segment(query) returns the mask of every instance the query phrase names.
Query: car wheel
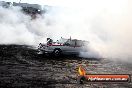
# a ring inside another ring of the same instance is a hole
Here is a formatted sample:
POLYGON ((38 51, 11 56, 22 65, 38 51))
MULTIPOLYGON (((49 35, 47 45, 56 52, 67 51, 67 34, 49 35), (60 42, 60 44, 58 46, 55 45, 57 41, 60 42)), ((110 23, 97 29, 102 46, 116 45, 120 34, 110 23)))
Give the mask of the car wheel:
POLYGON ((53 51, 53 55, 56 57, 59 57, 61 54, 61 50, 60 49, 56 49, 53 51))

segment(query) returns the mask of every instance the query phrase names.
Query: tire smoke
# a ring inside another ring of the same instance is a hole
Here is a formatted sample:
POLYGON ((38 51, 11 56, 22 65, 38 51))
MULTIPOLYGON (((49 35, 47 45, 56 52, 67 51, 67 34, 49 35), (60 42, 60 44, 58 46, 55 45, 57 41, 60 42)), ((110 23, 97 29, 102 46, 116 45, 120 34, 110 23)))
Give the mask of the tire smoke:
MULTIPOLYGON (((16 7, 8 9, 0 8, 0 39, 0 44, 22 44, 35 45, 39 43, 44 41, 44 38, 50 37, 54 39, 57 39, 61 37, 69 38, 70 37, 89 41, 90 43, 90 47, 92 50, 92 52, 98 52, 99 55, 104 58, 109 58, 116 61, 122 60, 125 61, 130 61, 132 57, 132 53, 131 55, 132 49, 132 34, 131 36, 132 30, 132 25, 131 27, 132 19, 132 8, 131 6, 132 2, 129 0, 112 0, 108 1, 104 0, 92 0, 94 1, 90 1, 89 0, 87 4, 78 3, 80 4, 75 6, 73 4, 69 7, 55 7, 47 13, 42 16, 38 16, 36 19, 32 20, 31 21, 31 17, 21 12, 21 8, 16 7), (74 8, 71 9, 71 7, 74 7, 74 8)), ((83 53, 82 56, 88 56, 83 53)), ((92 56, 95 56, 94 53, 92 53, 92 56)), ((84 0, 81 2, 86 1, 84 0)))

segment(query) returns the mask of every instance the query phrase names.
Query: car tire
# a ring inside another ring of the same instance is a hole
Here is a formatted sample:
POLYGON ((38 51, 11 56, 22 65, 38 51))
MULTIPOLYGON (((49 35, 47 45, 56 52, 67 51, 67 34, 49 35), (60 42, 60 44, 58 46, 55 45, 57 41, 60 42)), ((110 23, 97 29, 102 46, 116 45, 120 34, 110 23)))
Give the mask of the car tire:
POLYGON ((60 49, 56 49, 53 51, 53 55, 56 57, 62 56, 61 55, 61 50, 60 49))

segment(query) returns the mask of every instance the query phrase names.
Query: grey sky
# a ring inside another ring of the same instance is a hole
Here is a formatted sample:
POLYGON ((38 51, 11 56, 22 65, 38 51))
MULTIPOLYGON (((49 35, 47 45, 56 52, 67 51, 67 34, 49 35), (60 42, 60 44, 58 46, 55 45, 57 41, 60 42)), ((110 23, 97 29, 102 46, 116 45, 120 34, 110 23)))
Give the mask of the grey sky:
MULTIPOLYGON (((49 5, 50 5, 50 2, 47 0, 21 0, 22 4, 23 3, 28 3, 39 4, 46 5, 44 4, 49 5)), ((14 2, 19 2, 20 0, 0 0, 1 1, 14 2)), ((52 0, 50 0, 50 1, 51 1, 52 0)))
MULTIPOLYGON (((29 3, 38 4, 45 5, 56 6, 69 7, 70 5, 70 7, 77 4, 78 5, 80 5, 80 2, 86 1, 88 0, 76 0, 78 1, 74 0, 21 0, 21 2, 24 3, 29 3)), ((19 2, 20 0, 0 0, 0 1, 4 1, 15 2, 19 2)))

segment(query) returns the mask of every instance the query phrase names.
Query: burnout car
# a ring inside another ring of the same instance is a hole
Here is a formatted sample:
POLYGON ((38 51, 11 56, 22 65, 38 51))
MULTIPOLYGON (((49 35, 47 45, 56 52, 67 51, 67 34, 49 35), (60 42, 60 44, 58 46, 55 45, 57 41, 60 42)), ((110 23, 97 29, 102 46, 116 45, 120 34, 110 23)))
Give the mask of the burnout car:
POLYGON ((50 38, 47 38, 47 43, 45 44, 40 43, 38 47, 38 54, 52 54, 54 56, 59 56, 63 54, 64 56, 64 54, 67 55, 79 55, 80 52, 87 52, 87 46, 88 42, 83 40, 73 39, 69 38, 71 39, 67 39, 61 38, 62 39, 55 41, 57 42, 52 42, 54 41, 50 38))

